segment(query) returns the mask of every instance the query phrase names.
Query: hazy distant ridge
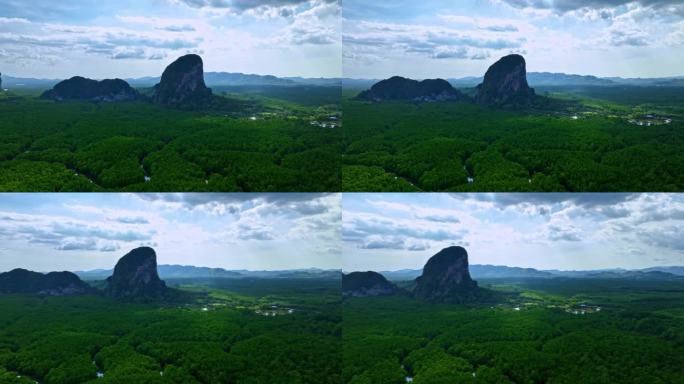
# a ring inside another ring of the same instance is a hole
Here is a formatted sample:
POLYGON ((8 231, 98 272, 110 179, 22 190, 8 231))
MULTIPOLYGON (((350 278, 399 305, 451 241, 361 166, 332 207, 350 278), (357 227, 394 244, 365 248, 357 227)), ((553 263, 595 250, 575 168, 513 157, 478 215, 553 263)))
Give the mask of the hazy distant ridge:
MULTIPOLYGON (((310 86, 341 86, 341 79, 337 78, 315 78, 289 77, 283 78, 270 75, 260 75, 239 73, 217 72, 204 72, 205 83, 210 87, 225 86, 301 86, 305 85, 310 86)), ((44 79, 15 77, 2 75, 2 85, 7 88, 51 88, 64 79, 44 79)), ((142 88, 151 87, 160 82, 160 77, 147 76, 149 77, 129 78, 123 79, 132 86, 142 88)))
MULTIPOLYGON (((517 278, 556 278, 560 277, 573 278, 619 278, 661 280, 684 279, 684 266, 676 266, 654 267, 636 270, 616 269, 592 270, 565 271, 557 270, 539 270, 532 268, 525 268, 504 266, 484 265, 479 265, 475 264, 470 266, 470 272, 473 278, 478 279, 517 278)), ((393 271, 382 271, 380 273, 390 280, 398 281, 405 280, 412 280, 421 274, 422 270, 418 269, 405 269, 393 271)))
MULTIPOLYGON (((341 270, 329 270, 314 268, 285 270, 263 271, 239 270, 228 270, 220 268, 216 268, 176 265, 159 265, 157 269, 159 274, 162 279, 184 278, 326 278, 336 278, 341 276, 341 270)), ((76 271, 74 273, 84 280, 100 280, 111 276, 113 270, 99 269, 86 271, 76 271)))
MULTIPOLYGON (((684 86, 684 76, 656 78, 632 78, 610 77, 599 77, 588 75, 581 75, 560 73, 540 72, 527 72, 527 78, 529 85, 533 87, 548 86, 618 86, 622 85, 641 86, 684 86)), ((368 88, 380 79, 364 79, 342 78, 342 86, 346 88, 368 88)), ((460 78, 448 78, 447 80, 455 87, 473 87, 479 84, 483 81, 483 77, 464 77, 460 78)))
MULTIPOLYGON (((341 86, 347 88, 368 88, 381 79, 332 78, 277 77, 272 75, 262 75, 227 72, 205 72, 205 81, 209 87, 226 86, 331 86, 341 86)), ((642 86, 684 86, 684 76, 653 78, 598 77, 590 75, 584 75, 543 72, 527 72, 527 78, 530 86, 617 86, 621 85, 642 86)), ((2 75, 2 84, 8 88, 50 88, 63 79, 25 78, 2 75)), ((139 77, 123 79, 132 86, 141 88, 152 87, 160 81, 160 77, 139 77)), ((482 82, 483 77, 447 78, 454 87, 473 87, 482 82)))
MULTIPOLYGON (((275 76, 225 72, 205 72, 205 81, 209 87, 226 86, 304 86, 341 86, 347 88, 369 88, 380 79, 326 78, 280 77, 275 76)), ((528 72, 527 76, 530 86, 617 86, 621 85, 642 86, 684 86, 684 77, 642 78, 601 77, 560 73, 538 72, 528 72)), ((50 88, 63 79, 44 79, 15 77, 2 75, 3 86, 9 88, 50 88)), ((151 87, 159 82, 159 77, 124 78, 131 86, 140 88, 151 87)), ((483 77, 447 78, 454 87, 473 87, 482 82, 483 77)))

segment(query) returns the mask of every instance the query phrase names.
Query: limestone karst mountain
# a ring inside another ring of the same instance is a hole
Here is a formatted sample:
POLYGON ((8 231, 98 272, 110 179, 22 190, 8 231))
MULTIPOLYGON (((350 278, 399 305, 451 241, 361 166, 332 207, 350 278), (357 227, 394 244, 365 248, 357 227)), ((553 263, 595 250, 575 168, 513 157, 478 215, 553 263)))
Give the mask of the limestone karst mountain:
POLYGON ((152 248, 148 247, 139 247, 131 251, 120 259, 115 266, 113 274, 106 280, 104 292, 106 296, 114 298, 147 299, 163 298, 167 293, 167 288, 165 283, 158 277, 156 254, 152 248))
POLYGON ((80 279, 78 276, 70 272, 52 272, 45 274, 23 269, 14 269, 14 270, 0 274, 0 293, 26 293, 55 296, 85 294, 93 291, 91 287, 80 279))
POLYGON ((415 297, 430 300, 445 300, 462 298, 472 296, 472 293, 478 289, 477 282, 472 279, 469 272, 468 256, 467 252, 463 247, 457 246, 454 246, 443 249, 428 260, 423 269, 422 275, 415 279, 416 285, 413 292, 415 297))
POLYGON ((527 81, 525 60, 521 55, 513 54, 502 58, 492 65, 488 69, 481 84, 477 86, 476 102, 482 105, 504 107, 513 107, 526 106, 532 103, 535 97, 534 89, 530 88, 527 81))
POLYGON ((342 293, 344 297, 358 297, 375 296, 390 295, 397 292, 397 288, 380 274, 372 271, 365 272, 353 272, 342 275, 342 293))
POLYGON ((535 91, 528 85, 525 59, 521 55, 513 54, 502 58, 488 68, 482 81, 475 89, 474 99, 464 94, 452 86, 448 81, 441 79, 431 79, 419 81, 397 76, 377 82, 369 89, 360 93, 356 98, 360 100, 379 102, 386 101, 404 101, 425 102, 448 101, 467 101, 490 107, 523 107, 531 105, 535 99, 535 91))
POLYGON ((206 107, 214 101, 212 90, 205 85, 202 57, 194 54, 189 54, 181 57, 166 67, 159 81, 153 88, 151 97, 143 96, 125 81, 120 79, 107 79, 99 81, 78 76, 58 82, 53 88, 43 93, 40 98, 58 101, 74 100, 102 102, 128 101, 141 99, 150 100, 155 104, 166 107, 177 108, 187 108, 206 107))
POLYGON ((361 100, 374 101, 412 101, 421 102, 454 101, 466 98, 461 92, 451 86, 446 80, 440 79, 430 79, 419 81, 398 76, 395 76, 379 82, 375 84, 368 90, 362 92, 356 97, 361 100))
POLYGON ((137 100, 141 97, 136 90, 131 87, 128 83, 120 79, 107 79, 99 81, 78 76, 57 83, 52 89, 44 92, 41 96, 42 99, 48 99, 57 101, 70 100, 79 100, 99 102, 108 102, 137 100))
POLYGON ((168 66, 167 66, 162 75, 160 82, 154 87, 154 91, 152 95, 152 100, 155 104, 172 107, 195 106, 201 105, 211 100, 212 96, 212 90, 206 87, 204 79, 203 63, 202 59, 199 55, 189 54, 179 58, 168 66))

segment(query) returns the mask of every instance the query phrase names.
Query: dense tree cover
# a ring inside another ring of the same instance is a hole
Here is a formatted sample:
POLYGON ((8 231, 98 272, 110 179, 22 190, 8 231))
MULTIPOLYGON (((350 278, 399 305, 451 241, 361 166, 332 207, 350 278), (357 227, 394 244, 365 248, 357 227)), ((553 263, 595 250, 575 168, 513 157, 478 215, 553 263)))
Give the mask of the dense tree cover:
POLYGON ((607 90, 602 88, 585 90, 579 96, 557 95, 553 97, 577 97, 576 101, 551 102, 543 109, 524 111, 488 109, 465 103, 418 103, 396 102, 370 103, 346 98, 343 105, 345 116, 342 182, 345 191, 563 191, 680 191, 684 189, 684 125, 684 104, 678 101, 684 96, 684 87, 663 89, 658 88, 632 87, 629 92, 641 92, 637 97, 624 96, 619 89, 607 90), (671 124, 640 126, 629 123, 627 117, 636 110, 656 111, 674 118, 671 124), (589 95, 606 100, 583 99, 589 95))
POLYGON ((680 282, 646 282, 623 280, 538 280, 528 281, 497 281, 497 286, 482 280, 483 285, 519 295, 516 304, 505 301, 497 305, 455 305, 428 303, 405 296, 358 298, 346 299, 343 303, 343 383, 401 384, 411 377, 413 383, 616 383, 684 383, 684 288, 680 282), (578 303, 601 304, 603 311, 580 315, 569 312, 565 309, 578 303))
POLYGON ((315 191, 340 191, 340 129, 323 128, 309 124, 309 117, 314 118, 329 109, 299 106, 283 103, 277 104, 277 113, 264 112, 253 121, 250 115, 230 116, 164 109, 144 102, 112 103, 63 102, 59 103, 37 100, 27 96, 0 100, 0 190, 9 191, 315 191))
POLYGON ((339 383, 341 368, 341 313, 338 281, 280 279, 279 281, 258 280, 236 283, 239 294, 220 287, 220 281, 210 286, 198 281, 194 282, 194 291, 204 292, 204 301, 183 303, 123 303, 97 296, 45 297, 22 295, 0 295, 0 383, 83 383, 87 382, 112 383, 339 383), (293 313, 279 316, 264 316, 255 312, 254 307, 263 303, 276 303, 296 309, 293 313), (226 305, 230 302, 216 297, 233 298, 241 305, 226 305))
POLYGON ((368 192, 380 192, 384 191, 403 192, 416 192, 421 190, 412 184, 404 179, 385 172, 383 168, 375 166, 344 166, 342 173, 342 181, 345 191, 368 192))

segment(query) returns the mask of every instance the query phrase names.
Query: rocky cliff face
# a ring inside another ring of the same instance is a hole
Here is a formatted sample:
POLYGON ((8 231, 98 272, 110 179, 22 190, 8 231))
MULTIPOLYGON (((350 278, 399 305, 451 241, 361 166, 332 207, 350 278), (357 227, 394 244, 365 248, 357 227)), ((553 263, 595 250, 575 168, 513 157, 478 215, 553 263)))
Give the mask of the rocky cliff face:
POLYGON ((461 100, 466 97, 449 84, 446 80, 440 79, 431 79, 419 81, 397 76, 381 81, 373 85, 370 90, 366 90, 356 97, 361 100, 374 101, 410 101, 423 102, 452 101, 461 100))
POLYGON ((133 250, 121 258, 117 263, 111 277, 107 278, 105 288, 105 295, 114 298, 129 298, 133 299, 140 298, 147 299, 162 298, 166 293, 167 289, 165 284, 158 276, 157 268, 156 253, 152 248, 146 247, 141 247, 133 250))
POLYGON ((27 293, 56 296, 84 294, 91 293, 92 291, 91 287, 81 280, 74 274, 70 272, 52 272, 44 274, 23 269, 15 269, 9 272, 0 273, 0 293, 27 293))
POLYGON ((342 289, 344 297, 362 297, 373 296, 390 295, 396 293, 397 289, 394 285, 387 281, 385 277, 376 272, 369 271, 367 272, 353 272, 348 274, 344 274, 342 278, 342 289))
POLYGON ((430 258, 424 267, 422 275, 416 278, 416 286, 414 290, 414 295, 419 298, 434 300, 445 300, 469 296, 471 292, 477 289, 477 285, 476 281, 472 280, 469 271, 468 256, 467 252, 463 247, 457 246, 453 246, 442 250, 430 258))
POLYGON ((181 57, 168 66, 163 73, 160 81, 154 88, 154 92, 152 96, 152 101, 157 104, 165 106, 174 107, 201 105, 211 99, 212 94, 211 89, 207 88, 204 81, 203 62, 200 56, 191 54, 181 57))
POLYGON ((480 104, 490 106, 525 106, 530 104, 534 100, 535 94, 534 89, 530 88, 527 81, 526 72, 526 64, 524 58, 516 54, 512 54, 504 57, 489 67, 485 75, 482 83, 477 86, 477 92, 476 101, 480 104))
POLYGON ((107 79, 98 81, 77 76, 70 79, 59 82, 53 89, 46 91, 41 95, 41 99, 47 99, 59 101, 68 100, 81 100, 99 102, 129 101, 139 99, 140 95, 126 81, 119 79, 107 79))

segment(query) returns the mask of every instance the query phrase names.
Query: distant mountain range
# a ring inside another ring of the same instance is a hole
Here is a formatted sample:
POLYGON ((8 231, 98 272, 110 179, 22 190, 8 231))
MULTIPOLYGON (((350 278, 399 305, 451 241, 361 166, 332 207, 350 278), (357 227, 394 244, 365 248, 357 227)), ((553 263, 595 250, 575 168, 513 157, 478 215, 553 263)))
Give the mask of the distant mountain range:
MULTIPOLYGON (((341 271, 337 270, 327 270, 314 268, 304 269, 265 271, 235 270, 228 270, 220 268, 214 268, 178 265, 159 265, 157 268, 159 275, 162 279, 195 278, 311 278, 322 279, 337 278, 341 277, 341 271)), ((112 275, 113 270, 101 269, 84 271, 73 272, 84 280, 102 280, 112 275)))
MULTIPOLYGON (((637 270, 615 269, 591 270, 568 271, 554 270, 539 270, 531 268, 525 268, 504 266, 484 265, 476 265, 470 265, 470 273, 474 279, 520 278, 556 278, 560 277, 571 278, 619 278, 643 280, 684 280, 684 266, 679 266, 651 267, 637 270)), ((393 271, 385 271, 379 272, 389 280, 394 281, 399 281, 412 280, 421 275, 422 270, 418 269, 405 269, 393 271)))
MULTIPOLYGON (((327 78, 280 77, 269 75, 262 75, 222 72, 205 72, 205 81, 208 87, 282 86, 333 86, 357 89, 367 89, 381 79, 327 78)), ((527 72, 527 78, 529 85, 533 87, 554 86, 617 86, 621 85, 640 86, 684 86, 684 77, 642 78, 602 77, 559 73, 537 72, 527 72)), ((64 79, 25 78, 2 75, 2 83, 5 88, 33 88, 44 89, 51 88, 64 79)), ((483 77, 448 78, 447 80, 455 87, 467 88, 474 87, 483 81, 483 77)), ((141 88, 151 87, 160 82, 160 77, 124 78, 131 86, 141 88)))
MULTIPOLYGON (((527 72, 527 81, 531 87, 558 86, 617 86, 621 85, 642 86, 684 86, 684 76, 678 77, 648 78, 643 78, 599 77, 588 75, 581 75, 560 73, 538 72, 527 72)), ((362 79, 342 78, 342 88, 364 89, 368 88, 379 81, 379 79, 362 79)), ((474 87, 483 82, 483 77, 464 77, 462 78, 448 78, 447 80, 455 87, 474 87)))
MULTIPOLYGON (((217 72, 205 72, 204 77, 206 84, 210 87, 233 86, 237 87, 246 86, 300 86, 304 85, 311 86, 341 86, 341 79, 337 78, 319 78, 285 77, 283 78, 270 75, 260 75, 239 73, 217 72)), ((33 88, 44 89, 51 88, 64 79, 44 79, 15 77, 2 75, 2 81, 3 87, 10 89, 15 88, 33 88)), ((134 87, 142 88, 151 87, 160 82, 160 77, 125 78, 124 80, 134 87)))

